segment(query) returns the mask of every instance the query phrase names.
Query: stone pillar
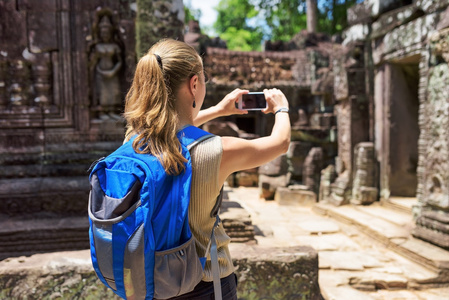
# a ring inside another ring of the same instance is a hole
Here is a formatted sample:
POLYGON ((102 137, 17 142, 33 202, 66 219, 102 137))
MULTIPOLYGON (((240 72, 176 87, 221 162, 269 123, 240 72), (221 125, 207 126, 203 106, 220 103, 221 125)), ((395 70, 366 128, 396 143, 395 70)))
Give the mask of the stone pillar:
POLYGON ((425 101, 421 101, 420 118, 419 160, 418 167, 418 205, 413 212, 416 220, 416 226, 412 233, 416 237, 430 242, 449 250, 449 132, 449 118, 447 110, 449 103, 449 28, 445 28, 430 37, 430 66, 426 80, 428 84, 424 93, 425 101))
POLYGON ((149 49, 154 44, 162 38, 171 38, 179 40, 183 40, 184 24, 184 20, 185 16, 183 2, 182 0, 137 0, 136 37, 136 49, 138 58, 142 57, 149 49))
POLYGON ((351 45, 340 57, 334 61, 334 95, 337 101, 335 109, 336 113, 338 130, 338 156, 336 159, 336 167, 337 179, 332 185, 331 189, 332 191, 328 201, 336 205, 341 205, 349 203, 351 195, 353 173, 354 147, 359 143, 363 141, 367 141, 369 137, 369 128, 368 105, 365 88, 365 72, 363 56, 364 47, 360 44, 351 45))
POLYGON ((303 178, 303 183, 308 189, 312 191, 317 195, 318 195, 320 183, 320 179, 321 171, 323 167, 323 152, 322 148, 318 147, 313 147, 308 154, 304 162, 303 169, 303 173, 302 180, 303 178))
POLYGON ((356 204, 370 204, 377 200, 378 190, 375 184, 375 169, 376 163, 374 159, 374 144, 371 142, 365 142, 357 144, 354 150, 355 166, 351 203, 356 204))
POLYGON ((289 184, 291 176, 287 159, 287 155, 281 155, 272 161, 259 167, 259 192, 261 197, 267 200, 273 200, 275 195, 276 189, 280 187, 285 187, 289 184))

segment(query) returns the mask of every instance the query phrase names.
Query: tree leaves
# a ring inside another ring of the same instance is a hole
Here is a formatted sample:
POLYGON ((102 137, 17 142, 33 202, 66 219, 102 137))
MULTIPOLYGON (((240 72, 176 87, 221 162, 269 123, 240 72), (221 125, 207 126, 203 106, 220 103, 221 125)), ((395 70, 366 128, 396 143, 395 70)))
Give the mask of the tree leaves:
MULTIPOLYGON (((227 41, 228 48, 232 50, 239 50, 243 51, 256 50, 261 50, 261 45, 263 40, 279 41, 290 41, 294 35, 307 28, 307 13, 306 0, 221 0, 216 8, 218 15, 214 28, 219 34, 222 39, 227 41)), ((318 0, 318 31, 330 34, 341 33, 347 26, 347 9, 353 5, 364 0, 318 0)))

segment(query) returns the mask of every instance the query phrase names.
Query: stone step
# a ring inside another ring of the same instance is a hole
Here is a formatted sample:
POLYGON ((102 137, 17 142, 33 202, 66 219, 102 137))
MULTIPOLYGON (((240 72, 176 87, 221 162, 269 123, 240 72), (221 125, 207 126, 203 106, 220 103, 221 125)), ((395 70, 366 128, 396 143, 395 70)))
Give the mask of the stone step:
POLYGON ((387 200, 381 200, 381 204, 384 206, 400 211, 405 213, 412 214, 413 206, 417 205, 418 201, 416 197, 391 197, 387 200))
POLYGON ((408 229, 414 222, 411 214, 402 210, 390 209, 390 207, 386 207, 376 202, 368 206, 358 205, 353 207, 358 210, 370 215, 371 216, 375 217, 402 227, 408 229))
POLYGON ((0 260, 10 257, 25 256, 31 255, 37 253, 85 249, 89 248, 89 240, 88 231, 89 225, 87 216, 81 217, 43 218, 38 219, 32 218, 25 218, 21 219, 15 218, 9 218, 0 220, 0 260))
POLYGON ((344 223, 354 226, 367 235, 375 239, 402 256, 421 265, 437 274, 436 278, 416 282, 423 284, 430 283, 434 284, 439 283, 449 283, 449 251, 415 238, 410 234, 413 223, 412 219, 407 225, 405 214, 380 205, 368 206, 357 206, 349 205, 337 207, 327 204, 319 203, 313 207, 315 212, 332 217, 344 223))

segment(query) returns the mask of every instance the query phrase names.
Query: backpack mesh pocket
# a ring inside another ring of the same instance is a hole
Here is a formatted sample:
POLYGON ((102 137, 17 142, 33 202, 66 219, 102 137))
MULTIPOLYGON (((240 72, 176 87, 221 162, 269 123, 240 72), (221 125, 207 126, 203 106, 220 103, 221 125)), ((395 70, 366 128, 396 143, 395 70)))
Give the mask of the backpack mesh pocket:
POLYGON ((145 299, 146 294, 144 250, 144 224, 142 224, 133 234, 128 241, 125 249, 124 258, 124 285, 127 298, 138 299, 145 299))
POLYGON ((154 290, 154 297, 158 299, 166 299, 187 293, 193 290, 196 285, 201 281, 203 272, 202 266, 196 252, 195 240, 193 237, 185 243, 178 247, 172 249, 161 251, 156 251, 155 256, 154 281, 155 292, 154 290))
POLYGON ((93 174, 91 178, 91 182, 92 188, 89 199, 89 207, 88 211, 92 224, 92 234, 95 247, 95 252, 92 253, 93 261, 99 268, 95 271, 99 271, 104 279, 111 288, 116 291, 121 288, 117 285, 117 280, 114 275, 114 256, 118 254, 114 249, 115 245, 112 237, 115 228, 119 228, 124 232, 133 232, 126 240, 126 245, 123 249, 119 251, 123 257, 123 280, 127 297, 134 295, 135 299, 144 299, 146 294, 144 260, 144 229, 143 220, 136 223, 136 211, 140 205, 140 193, 141 183, 136 181, 125 196, 119 199, 107 196, 101 188, 97 175, 93 174))

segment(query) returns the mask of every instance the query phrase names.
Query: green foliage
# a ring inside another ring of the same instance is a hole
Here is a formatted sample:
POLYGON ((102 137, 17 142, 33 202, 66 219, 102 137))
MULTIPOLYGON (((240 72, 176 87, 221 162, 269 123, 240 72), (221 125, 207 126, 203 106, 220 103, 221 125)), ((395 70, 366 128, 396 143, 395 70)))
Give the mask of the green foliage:
POLYGON ((239 51, 250 51, 254 50, 259 51, 261 50, 261 46, 262 34, 260 33, 254 32, 244 29, 238 29, 234 27, 228 27, 224 33, 220 34, 220 38, 227 41, 227 45, 229 49, 239 51))
POLYGON ((247 20, 257 16, 258 12, 255 8, 255 6, 250 3, 249 0, 221 0, 216 8, 215 8, 218 14, 216 22, 214 24, 214 29, 218 32, 225 32, 228 28, 232 27, 249 30, 252 29, 247 23, 247 20))
MULTIPOLYGON (((259 50, 261 46, 262 40, 283 41, 287 41, 291 40, 293 36, 303 30, 307 29, 307 15, 306 0, 221 0, 216 8, 218 16, 213 28, 219 33, 221 38, 227 41, 228 48, 232 50, 259 50)), ((347 9, 353 5, 364 0, 318 0, 318 5, 317 20, 318 31, 330 34, 341 33, 347 26, 347 9)))
POLYGON ((258 0, 258 6, 271 32, 267 33, 269 39, 274 41, 278 40, 285 41, 289 41, 294 35, 307 27, 307 16, 305 12, 305 0, 258 0))
POLYGON ((362 2, 361 0, 321 0, 321 10, 318 11, 318 30, 329 34, 333 34, 342 32, 347 26, 347 9, 356 4, 362 2))
POLYGON ((243 51, 260 50, 263 34, 261 30, 254 26, 250 26, 248 23, 249 20, 257 16, 258 12, 252 4, 247 0, 221 0, 216 8, 218 14, 216 22, 214 24, 214 28, 219 34, 220 38, 226 41, 229 49, 234 50, 243 51))
POLYGON ((196 9, 192 8, 190 2, 189 2, 184 5, 185 19, 185 24, 188 24, 190 20, 198 21, 201 17, 202 13, 200 9, 196 9))

